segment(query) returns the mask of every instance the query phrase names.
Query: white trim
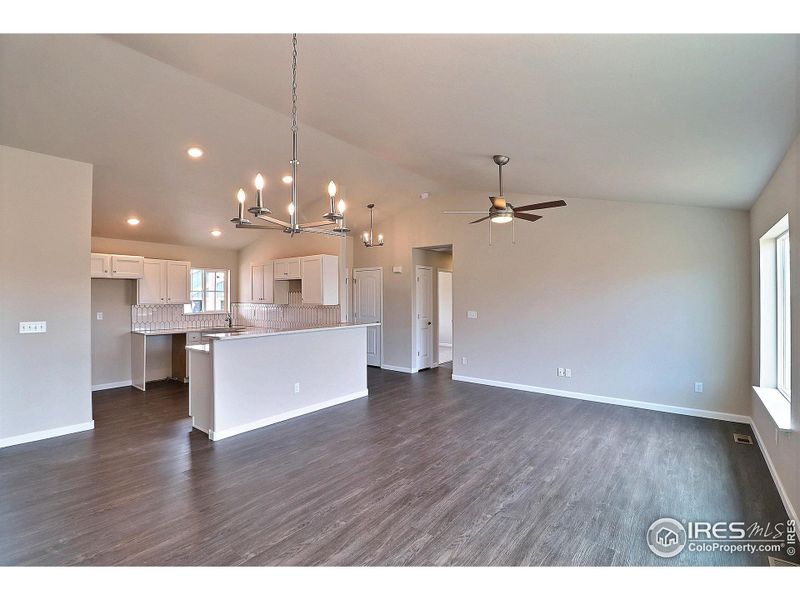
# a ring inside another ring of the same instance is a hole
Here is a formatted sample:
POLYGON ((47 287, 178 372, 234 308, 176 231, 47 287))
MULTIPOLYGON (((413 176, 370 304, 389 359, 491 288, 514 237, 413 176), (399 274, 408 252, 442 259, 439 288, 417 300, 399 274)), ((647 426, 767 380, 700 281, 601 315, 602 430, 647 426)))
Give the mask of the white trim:
POLYGON ((393 365, 388 364, 384 363, 381 368, 392 371, 400 372, 405 373, 411 373, 415 372, 411 368, 393 365))
POLYGON ((452 349, 452 343, 445 343, 441 342, 440 341, 439 346, 447 347, 451 347, 452 349))
POLYGON ((271 416, 266 418, 236 426, 221 431, 209 430, 208 432, 209 438, 213 441, 217 441, 246 432, 261 428, 276 423, 314 412, 336 405, 360 398, 364 397, 368 395, 368 389, 363 390, 297 409, 271 416))
POLYGON ((791 431, 791 404, 779 389, 753 386, 754 391, 778 430, 783 431, 791 431))
POLYGON ((798 515, 791 502, 784 486, 780 478, 757 428, 754 420, 750 418, 749 423, 755 435, 759 447, 778 491, 780 497, 787 512, 788 516, 798 522, 798 515))
POLYGON ((127 387, 132 386, 132 380, 127 380, 123 381, 111 382, 105 383, 92 385, 92 391, 99 391, 118 388, 127 387))
POLYGON ((37 441, 60 436, 75 433, 94 429, 94 420, 63 427, 37 431, 25 434, 4 438, 0 438, 0 448, 26 443, 37 441))
POLYGON ((651 410, 662 412, 714 419, 747 424, 751 422, 749 416, 679 406, 660 404, 578 392, 539 387, 529 385, 484 379, 453 374, 453 380, 491 386, 583 400, 651 410))

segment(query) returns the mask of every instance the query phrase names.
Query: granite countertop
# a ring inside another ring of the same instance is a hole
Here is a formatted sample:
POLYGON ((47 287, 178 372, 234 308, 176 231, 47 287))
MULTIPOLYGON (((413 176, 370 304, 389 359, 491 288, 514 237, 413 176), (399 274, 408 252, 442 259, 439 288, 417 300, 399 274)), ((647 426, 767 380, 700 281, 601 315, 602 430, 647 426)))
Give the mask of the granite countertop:
POLYGON ((186 350, 205 353, 210 353, 210 344, 193 344, 185 346, 186 350))
MULTIPOLYGON (((192 333, 197 333, 214 330, 222 329, 225 326, 211 326, 209 327, 191 327, 167 329, 145 330, 132 330, 131 333, 146 336, 169 335, 192 333)), ((234 326, 234 329, 254 329, 246 326, 234 326)))
POLYGON ((345 323, 326 325, 305 325, 299 324, 283 327, 261 328, 248 328, 244 331, 227 333, 210 334, 205 336, 212 340, 221 341, 278 335, 294 334, 298 333, 355 328, 374 326, 380 325, 380 323, 345 323))

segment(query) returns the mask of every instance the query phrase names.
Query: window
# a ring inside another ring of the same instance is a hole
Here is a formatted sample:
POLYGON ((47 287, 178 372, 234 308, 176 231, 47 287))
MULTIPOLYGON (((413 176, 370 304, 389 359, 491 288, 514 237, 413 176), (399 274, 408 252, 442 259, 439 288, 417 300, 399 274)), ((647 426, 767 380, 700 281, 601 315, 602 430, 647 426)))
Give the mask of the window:
POLYGON ((790 276, 790 253, 789 232, 785 231, 776 238, 776 280, 777 312, 776 316, 777 326, 777 388, 788 401, 791 397, 791 331, 790 276))
POLYGON ((190 279, 190 304, 185 305, 185 313, 222 312, 228 312, 228 270, 192 268, 190 279))

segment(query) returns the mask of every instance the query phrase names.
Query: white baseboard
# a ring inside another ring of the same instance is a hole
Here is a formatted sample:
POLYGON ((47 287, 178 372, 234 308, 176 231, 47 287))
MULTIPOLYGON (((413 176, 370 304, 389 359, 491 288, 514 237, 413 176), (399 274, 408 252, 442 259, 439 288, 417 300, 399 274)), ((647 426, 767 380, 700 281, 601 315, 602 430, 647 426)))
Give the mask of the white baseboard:
POLYGON ((279 414, 219 431, 213 430, 209 430, 208 434, 211 441, 217 441, 246 432, 261 428, 276 423, 287 420, 333 406, 367 396, 368 394, 368 388, 360 391, 334 398, 333 399, 279 414))
POLYGON ((132 380, 126 380, 124 381, 111 382, 105 383, 92 385, 92 391, 99 391, 124 387, 132 386, 132 380))
POLYGON ((415 372, 410 368, 404 367, 386 364, 384 363, 381 368, 392 371, 407 373, 415 372))
POLYGON ((781 499, 789 517, 797 522, 798 520, 798 515, 793 506, 771 458, 753 419, 750 419, 749 423, 755 435, 759 447, 770 472, 772 478, 775 484, 781 499))
POLYGON ((0 438, 0 448, 31 442, 89 430, 94 428, 94 420, 73 425, 45 430, 38 431, 10 437, 0 438))
POLYGON ((749 416, 670 405, 660 404, 564 390, 554 389, 515 383, 491 380, 453 374, 453 380, 491 386, 583 400, 670 413, 714 419, 747 424, 751 423, 749 416))

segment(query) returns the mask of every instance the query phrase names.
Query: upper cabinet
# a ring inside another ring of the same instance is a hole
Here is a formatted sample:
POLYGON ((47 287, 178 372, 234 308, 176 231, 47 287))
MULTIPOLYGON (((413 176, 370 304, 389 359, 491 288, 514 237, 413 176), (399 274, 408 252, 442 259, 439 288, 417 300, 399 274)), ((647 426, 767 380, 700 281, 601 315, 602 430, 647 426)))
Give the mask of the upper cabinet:
POLYGON ((95 253, 91 253, 91 266, 90 270, 92 278, 108 278, 139 279, 143 277, 144 265, 144 258, 139 256, 117 255, 95 253))
POLYGON ((274 263, 271 261, 263 265, 251 265, 251 283, 250 298, 252 302, 259 303, 273 303, 274 299, 273 291, 274 289, 274 263))
POLYGON ((138 284, 138 304, 189 304, 190 269, 190 263, 185 261, 177 261, 145 258, 143 262, 143 275, 138 284))
POLYGON ((301 290, 303 304, 325 305, 335 305, 339 303, 338 293, 339 279, 338 256, 330 255, 316 255, 301 258, 302 286, 301 290))
POLYGON ((274 260, 274 280, 282 280, 301 279, 301 257, 293 258, 274 260))

